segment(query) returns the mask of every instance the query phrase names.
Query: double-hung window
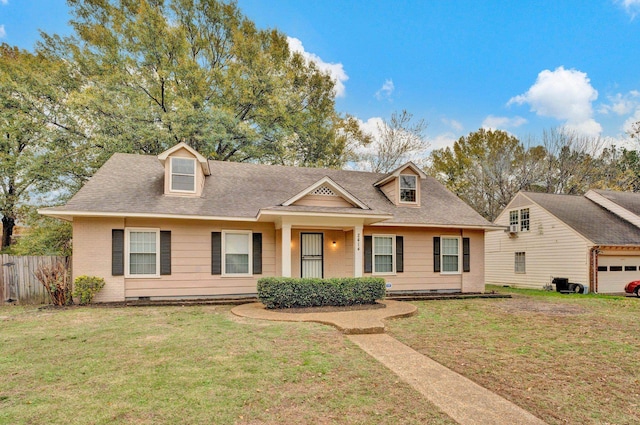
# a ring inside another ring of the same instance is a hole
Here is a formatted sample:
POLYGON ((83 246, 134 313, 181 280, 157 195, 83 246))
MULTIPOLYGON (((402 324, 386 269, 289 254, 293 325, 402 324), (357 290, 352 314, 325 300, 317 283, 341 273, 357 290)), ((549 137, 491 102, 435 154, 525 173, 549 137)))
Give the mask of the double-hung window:
POLYGON ((245 231, 227 231, 223 233, 224 237, 223 244, 223 263, 224 267, 223 271, 223 275, 250 275, 252 266, 251 261, 252 255, 251 232, 245 231))
POLYGON ((530 208, 520 209, 520 231, 529 231, 530 226, 530 222, 529 209, 530 208))
POLYGON ((442 273, 460 273, 460 238, 454 237, 441 237, 441 255, 442 273))
POLYGON ((510 210, 509 222, 510 226, 515 225, 517 226, 518 224, 518 210, 512 210, 511 212, 510 210))
POLYGON ((187 192, 191 193, 195 192, 195 159, 189 158, 172 157, 171 160, 171 184, 170 182, 171 191, 178 192, 187 192))
POLYGON ((403 203, 417 203, 417 177, 413 175, 400 175, 400 201, 403 203))
POLYGON ((515 252, 514 263, 514 272, 518 274, 522 274, 526 273, 526 257, 525 252, 515 252))
POLYGON ((395 272, 394 267, 394 250, 395 237, 391 235, 373 235, 373 274, 391 274, 395 272))
POLYGON ((160 250, 160 233, 159 229, 142 229, 128 228, 126 231, 126 275, 129 277, 158 277, 160 274, 159 254, 160 250))

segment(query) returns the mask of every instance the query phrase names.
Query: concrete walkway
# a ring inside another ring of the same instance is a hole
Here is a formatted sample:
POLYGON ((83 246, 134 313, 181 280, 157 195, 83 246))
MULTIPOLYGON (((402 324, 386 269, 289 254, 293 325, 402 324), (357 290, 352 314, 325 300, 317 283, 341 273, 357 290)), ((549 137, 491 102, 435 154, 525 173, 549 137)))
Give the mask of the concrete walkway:
POLYGON ((460 424, 467 425, 494 425, 498 424, 543 425, 544 422, 516 405, 412 349, 386 334, 375 335, 349 335, 348 338, 422 394, 445 413, 460 424))
POLYGON ((411 304, 397 301, 384 300, 385 308, 353 311, 296 313, 268 310, 260 303, 243 304, 232 309, 232 313, 240 316, 258 319, 281 321, 309 321, 331 325, 348 335, 349 339, 381 363, 422 394, 426 398, 461 425, 545 425, 543 421, 505 399, 425 356, 384 333, 384 319, 395 317, 405 317, 415 314, 417 307, 411 304))
POLYGON ((280 321, 311 322, 315 322, 330 325, 335 327, 345 334, 367 334, 384 333, 384 319, 404 317, 410 316, 416 313, 418 307, 408 303, 389 300, 385 300, 378 303, 385 305, 385 308, 331 312, 292 313, 281 310, 267 310, 262 303, 250 303, 237 306, 232 309, 232 313, 239 316, 265 320, 280 321))

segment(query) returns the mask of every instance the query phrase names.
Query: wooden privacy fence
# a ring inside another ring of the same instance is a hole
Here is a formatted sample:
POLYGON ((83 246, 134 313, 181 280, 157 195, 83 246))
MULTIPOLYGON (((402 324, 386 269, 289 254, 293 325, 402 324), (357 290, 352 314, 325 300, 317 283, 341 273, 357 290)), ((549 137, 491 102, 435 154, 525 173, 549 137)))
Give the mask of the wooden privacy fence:
POLYGON ((42 266, 48 266, 61 262, 68 268, 70 277, 70 257, 58 256, 15 256, 4 254, 0 256, 0 294, 2 297, 1 303, 10 300, 17 301, 24 304, 44 304, 50 302, 49 296, 43 286, 35 276, 35 272, 42 266))

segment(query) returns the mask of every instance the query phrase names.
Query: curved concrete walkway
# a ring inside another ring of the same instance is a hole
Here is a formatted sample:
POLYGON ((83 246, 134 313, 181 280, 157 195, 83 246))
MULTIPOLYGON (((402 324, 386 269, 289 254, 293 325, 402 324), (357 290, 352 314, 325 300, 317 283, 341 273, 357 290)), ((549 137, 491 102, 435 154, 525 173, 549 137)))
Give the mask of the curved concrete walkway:
POLYGON ((331 312, 292 313, 281 310, 267 310, 262 303, 255 303, 243 304, 235 307, 231 310, 233 314, 244 317, 267 320, 278 321, 311 322, 315 322, 330 325, 335 327, 345 334, 367 334, 384 333, 384 319, 412 316, 418 310, 415 305, 397 301, 387 300, 378 303, 384 304, 385 308, 331 312))
POLYGON ((454 420, 463 425, 500 425, 507 424, 530 425, 545 425, 543 421, 518 406, 416 351, 388 335, 384 334, 384 319, 396 317, 406 317, 416 313, 418 307, 404 302, 385 300, 386 308, 337 312, 290 313, 279 311, 267 310, 262 303, 254 303, 237 306, 230 310, 236 315, 250 318, 279 321, 316 322, 334 326, 347 335, 350 340, 393 372, 454 420))

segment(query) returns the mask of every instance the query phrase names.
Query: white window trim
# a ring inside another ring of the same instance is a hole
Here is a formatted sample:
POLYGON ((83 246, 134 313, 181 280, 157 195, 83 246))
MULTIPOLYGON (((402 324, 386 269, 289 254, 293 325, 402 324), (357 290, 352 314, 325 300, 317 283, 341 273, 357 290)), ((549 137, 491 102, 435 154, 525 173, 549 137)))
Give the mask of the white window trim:
POLYGON ((373 234, 372 237, 371 257, 372 265, 372 275, 387 276, 396 275, 396 235, 388 234, 373 234), (376 272, 375 261, 375 255, 376 257, 375 248, 375 238, 384 237, 392 239, 392 272, 376 272))
POLYGON ((196 193, 197 179, 197 166, 195 158, 175 157, 171 157, 170 160, 170 171, 169 169, 170 177, 169 188, 171 193, 196 193), (177 158, 183 160, 191 160, 194 164, 194 175, 193 173, 194 181, 194 190, 183 190, 173 189, 173 178, 174 174, 179 175, 190 176, 190 174, 186 174, 176 173, 173 172, 173 160, 177 158))
POLYGON ((222 230, 222 256, 221 260, 222 272, 221 277, 249 277, 253 276, 253 252, 252 231, 242 230, 222 230), (226 273, 226 234, 245 234, 249 235, 248 240, 248 273, 226 273))
POLYGON ((398 178, 398 201, 402 204, 417 205, 418 203, 419 197, 418 199, 419 194, 418 187, 419 183, 418 176, 416 176, 412 174, 400 174, 398 178), (411 202, 412 201, 403 201, 402 198, 402 189, 401 178, 404 176, 409 177, 413 177, 415 180, 415 201, 411 202))
POLYGON ((440 235, 440 260, 441 270, 440 274, 449 275, 457 275, 462 274, 462 259, 463 255, 462 250, 462 237, 458 236, 448 235, 440 235), (458 239, 458 271, 444 271, 444 239, 458 239))
POLYGON ((526 274, 526 252, 524 251, 516 251, 514 254, 514 273, 517 274, 526 274), (518 254, 522 254, 521 258, 523 259, 522 265, 524 270, 520 271, 518 270, 518 254))
POLYGON ((521 208, 519 211, 519 231, 522 232, 529 232, 531 227, 531 212, 530 208, 521 208), (528 212, 527 223, 527 228, 523 230, 523 222, 522 215, 525 210, 528 212))
POLYGON ((148 278, 160 278, 160 228, 132 228, 125 228, 125 278, 141 279, 148 278), (130 274, 130 232, 145 232, 149 233, 153 232, 156 233, 156 274, 130 274))

